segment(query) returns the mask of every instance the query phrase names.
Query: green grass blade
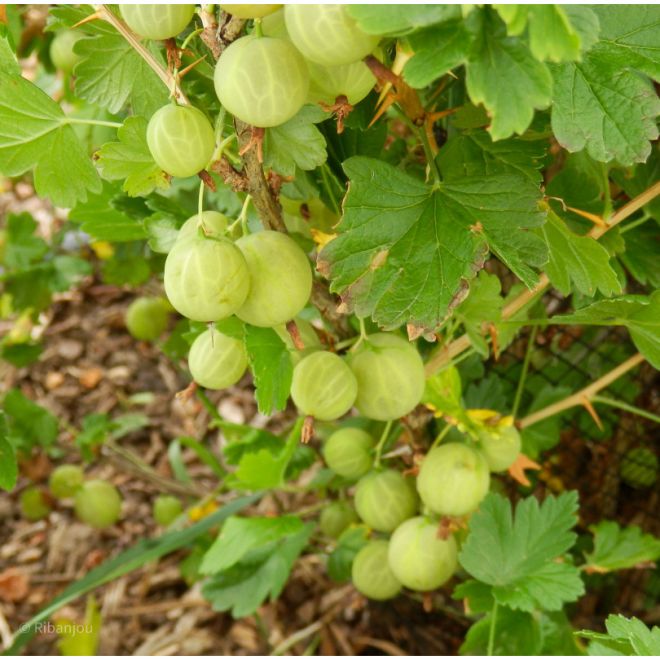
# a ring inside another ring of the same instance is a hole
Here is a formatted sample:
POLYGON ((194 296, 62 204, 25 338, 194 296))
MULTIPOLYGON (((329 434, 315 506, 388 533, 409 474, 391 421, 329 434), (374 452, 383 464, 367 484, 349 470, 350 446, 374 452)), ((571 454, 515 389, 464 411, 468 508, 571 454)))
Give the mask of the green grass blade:
POLYGON ((153 539, 144 539, 129 549, 95 568, 84 577, 69 586, 47 606, 21 627, 19 634, 15 637, 12 644, 2 655, 17 655, 35 634, 38 624, 46 620, 56 611, 64 605, 100 586, 132 571, 148 562, 166 555, 187 545, 216 525, 259 499, 262 493, 255 494, 235 499, 202 520, 182 530, 169 532, 153 539))

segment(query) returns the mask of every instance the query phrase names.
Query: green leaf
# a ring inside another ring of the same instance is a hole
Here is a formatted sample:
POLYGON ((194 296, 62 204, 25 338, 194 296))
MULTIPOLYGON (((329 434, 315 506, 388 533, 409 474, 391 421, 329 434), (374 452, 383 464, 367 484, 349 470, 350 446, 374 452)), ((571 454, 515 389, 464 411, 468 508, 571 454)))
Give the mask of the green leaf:
POLYGON ((387 5, 387 11, 383 11, 383 6, 363 4, 361 5, 347 5, 348 14, 355 19, 362 30, 370 34, 389 36, 404 35, 425 27, 461 17, 461 8, 457 5, 425 5, 421 4, 387 5))
POLYGON ((459 556, 460 563, 467 572, 480 581, 493 586, 493 594, 498 603, 529 612, 536 608, 551 610, 561 608, 563 602, 573 601, 584 592, 578 569, 567 563, 557 563, 553 561, 573 546, 576 536, 571 530, 577 521, 577 493, 572 490, 557 497, 548 496, 540 506, 536 497, 529 497, 519 502, 513 515, 510 502, 501 495, 490 493, 470 520, 469 534, 459 556))
POLYGON ((8 439, 14 448, 28 454, 35 447, 49 447, 56 441, 58 433, 58 419, 46 409, 40 406, 29 399, 17 388, 12 388, 7 391, 3 401, 3 407, 8 428, 8 439))
POLYGON ((146 232, 149 237, 148 242, 149 248, 155 252, 166 254, 170 251, 177 239, 180 227, 180 223, 174 217, 157 213, 144 220, 144 227, 146 232))
POLYGON ((492 593, 492 587, 476 580, 468 579, 456 586, 452 594, 452 598, 467 601, 467 608, 471 614, 485 613, 491 610, 494 604, 494 599, 492 593))
MULTIPOLYGON (((554 447, 560 442, 560 433, 562 426, 562 415, 555 415, 523 429, 521 433, 523 445, 522 452, 533 459, 537 459, 541 453, 554 447)), ((555 386, 547 384, 534 391, 534 398, 526 413, 528 415, 563 399, 571 394, 571 388, 564 386, 555 386)))
POLYGON ((265 545, 261 545, 245 555, 243 561, 236 563, 225 571, 213 576, 205 585, 202 590, 203 595, 210 601, 214 610, 219 611, 231 610, 232 617, 237 618, 252 615, 269 596, 272 601, 280 594, 288 578, 294 563, 304 548, 314 528, 313 524, 304 525, 298 520, 302 527, 297 532, 281 534, 275 541, 265 545))
POLYGON ((650 534, 644 534, 640 528, 636 526, 622 528, 614 521, 602 521, 590 528, 594 536, 594 548, 592 553, 585 553, 587 564, 581 568, 586 571, 601 573, 635 567, 639 564, 656 561, 660 556, 660 540, 650 534))
POLYGON ((53 292, 62 292, 67 291, 81 280, 85 276, 91 275, 92 271, 92 264, 82 258, 69 255, 57 255, 52 261, 53 272, 50 287, 53 292))
MULTIPOLYGON (((493 655, 500 656, 508 656, 517 655, 529 657, 538 655, 541 649, 542 639, 538 620, 530 614, 525 612, 517 612, 505 607, 499 607, 496 617, 496 624, 493 651, 493 655)), ((488 614, 470 628, 459 650, 462 655, 487 655, 492 613, 488 614)))
POLYGON ((547 221, 541 230, 548 246, 550 258, 545 270, 552 284, 566 296, 570 293, 573 286, 584 295, 594 296, 598 290, 607 297, 621 293, 621 285, 611 265, 609 252, 593 238, 588 236, 580 236, 571 231, 555 213, 549 211, 547 221))
POLYGON ((10 492, 15 487, 18 475, 18 467, 14 449, 8 438, 9 433, 4 413, 0 410, 0 488, 10 492))
POLYGON ((245 325, 245 344, 256 388, 255 394, 259 411, 267 416, 276 410, 283 410, 287 402, 292 381, 293 367, 289 350, 274 330, 270 328, 261 328, 245 325))
POLYGON ((403 74, 407 83, 414 88, 422 88, 427 86, 444 74, 467 61, 472 45, 473 35, 467 28, 463 20, 452 20, 422 31, 417 32, 408 39, 409 44, 414 54, 404 67, 403 74))
POLYGON ((20 77, 6 75, 5 71, 0 71, 0 173, 10 177, 19 176, 33 169, 36 192, 41 196, 49 197, 56 206, 73 207, 77 201, 86 199, 88 191, 97 192, 101 190, 101 182, 95 169, 59 105, 34 84, 20 77))
POLYGON ((633 68, 643 72, 656 80, 660 79, 660 58, 658 45, 660 41, 660 14, 656 5, 618 5, 602 6, 594 5, 590 8, 597 14, 601 29, 598 42, 594 49, 594 56, 607 59, 609 63, 621 68, 633 68))
POLYGON ((273 451, 272 445, 267 447, 257 445, 256 451, 244 451, 240 458, 236 472, 227 479, 232 487, 253 490, 279 487, 284 483, 286 471, 298 446, 302 427, 303 419, 299 418, 297 422, 292 428, 284 445, 278 439, 279 450, 273 451))
POLYGON ((28 267, 31 263, 41 260, 48 250, 48 244, 43 240, 33 234, 38 225, 29 213, 22 213, 18 215, 10 214, 7 223, 3 260, 7 268, 20 270, 28 267))
POLYGON ((655 656, 660 655, 660 629, 657 625, 650 629, 641 621, 634 617, 628 619, 621 615, 611 614, 605 622, 607 634, 583 630, 575 633, 579 636, 592 640, 589 649, 589 655, 622 655, 655 656))
POLYGON ((513 584, 494 587, 493 592, 498 602, 515 610, 531 611, 535 609, 542 609, 546 611, 561 611, 565 602, 575 602, 584 592, 584 586, 579 571, 575 566, 564 563, 547 563, 542 567, 513 584))
POLYGON ((660 102, 651 84, 636 73, 629 70, 615 68, 591 50, 581 63, 568 63, 552 66, 554 85, 552 112, 552 128, 559 143, 569 151, 574 152, 586 148, 589 154, 596 160, 604 162, 615 160, 625 165, 646 161, 651 151, 651 141, 658 137, 655 118, 660 110, 660 102))
POLYGON ((659 231, 657 224, 648 222, 624 233, 625 252, 619 258, 633 277, 642 284, 647 285, 654 289, 660 288, 660 270, 657 266, 658 255, 657 250, 659 231))
POLYGON ((521 34, 527 24, 531 52, 538 60, 555 62, 580 60, 582 42, 579 31, 572 23, 570 15, 566 8, 556 4, 546 5, 494 5, 500 15, 507 25, 507 34, 516 36, 521 34))
MULTIPOLYGON (((129 101, 135 114, 148 117, 168 102, 168 90, 145 61, 120 34, 112 33, 81 39, 74 45, 74 52, 82 58, 74 67, 76 95, 91 103, 96 104, 115 114, 121 111, 129 101)), ((155 46, 149 46, 157 61, 162 61, 162 56, 155 46)))
POLYGON ((118 141, 104 144, 99 151, 97 163, 103 177, 108 180, 125 180, 121 188, 130 196, 146 195, 156 189, 167 189, 170 185, 168 176, 154 161, 146 141, 147 120, 142 117, 134 116, 126 119, 123 125, 117 132, 118 141))
POLYGON ((276 127, 266 129, 264 141, 264 165, 286 176, 295 176, 297 166, 302 170, 312 170, 321 165, 327 160, 326 144, 324 137, 315 125, 328 117, 318 106, 305 105, 292 119, 276 127))
POLYGON ((622 296, 618 298, 598 301, 571 314, 555 316, 551 318, 551 323, 566 324, 622 325, 628 328, 635 346, 656 369, 660 369, 660 291, 656 291, 647 298, 635 295, 622 296))
POLYGON ((541 169, 545 155, 544 141, 513 138, 494 142, 485 130, 455 133, 442 148, 437 159, 438 164, 445 180, 450 181, 475 176, 490 176, 496 174, 515 174, 525 176, 538 185, 542 181, 541 169))
POLYGON ((200 569, 201 573, 206 575, 218 573, 231 567, 240 561, 252 550, 260 549, 289 535, 295 534, 304 528, 304 524, 300 518, 294 515, 286 515, 277 517, 243 517, 233 516, 226 521, 220 533, 205 555, 200 569))
POLYGON ((455 416, 463 413, 461 400, 462 396, 462 387, 460 374, 457 368, 453 365, 436 373, 427 379, 424 393, 422 401, 431 407, 435 412, 447 415, 455 416))
POLYGON ((8 32, 8 28, 4 24, 0 23, 0 69, 13 76, 20 76, 21 70, 16 58, 15 52, 10 42, 10 38, 8 32))
POLYGON ((139 220, 124 213, 113 206, 113 201, 118 193, 118 186, 104 181, 102 187, 97 193, 90 195, 86 201, 77 205, 69 214, 69 219, 74 222, 81 223, 81 229, 97 240, 106 240, 114 242, 123 242, 143 239, 147 235, 143 225, 139 220))
POLYGON ((503 139, 515 133, 521 134, 530 126, 535 109, 545 108, 550 104, 552 93, 552 78, 545 64, 535 59, 524 43, 515 37, 507 37, 502 23, 490 13, 486 18, 467 68, 466 86, 472 102, 476 104, 483 103, 491 117, 490 134, 493 140, 503 139))
POLYGON ((456 309, 455 318, 462 322, 472 345, 479 353, 485 357, 489 356, 489 344, 486 338, 489 332, 488 324, 493 324, 500 320, 504 301, 501 295, 501 282, 497 276, 482 271, 476 279, 471 283, 469 296, 456 309))
POLYGON ((227 518, 257 501, 262 494, 255 494, 234 499, 200 521, 182 530, 168 532, 159 537, 144 539, 132 547, 95 568, 82 578, 66 587, 60 594, 35 616, 20 627, 20 631, 13 639, 12 644, 4 653, 16 656, 36 633, 40 624, 65 605, 85 594, 103 585, 145 565, 161 557, 191 544, 227 518))
POLYGON ((318 269, 332 279, 332 290, 340 293, 347 306, 361 317, 370 316, 380 325, 389 329, 408 323, 418 328, 435 330, 466 295, 469 283, 483 264, 488 246, 530 287, 538 279, 533 267, 540 268, 547 258, 542 240, 525 230, 543 223, 543 213, 537 209, 538 189, 529 179, 514 175, 496 175, 489 177, 467 177, 459 181, 439 184, 435 189, 389 165, 374 159, 354 157, 344 163, 344 169, 351 180, 338 237, 327 244, 319 255, 318 269))
POLYGON ((556 5, 538 5, 530 7, 529 21, 529 40, 531 53, 539 60, 558 62, 579 60, 581 53, 581 40, 579 34, 570 21, 564 7, 556 5))
POLYGON ((75 438, 75 442, 82 454, 85 460, 91 461, 94 455, 93 452, 94 448, 104 443, 108 437, 111 427, 111 422, 109 416, 104 413, 92 413, 85 416, 82 421, 82 428, 75 438))

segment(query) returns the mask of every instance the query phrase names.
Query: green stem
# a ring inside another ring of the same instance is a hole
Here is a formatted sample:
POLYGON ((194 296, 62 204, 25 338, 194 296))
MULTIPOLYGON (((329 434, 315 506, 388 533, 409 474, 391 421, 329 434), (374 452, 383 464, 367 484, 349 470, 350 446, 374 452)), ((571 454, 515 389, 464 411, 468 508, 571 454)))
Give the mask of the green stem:
POLYGON ((201 181, 199 190, 198 199, 198 221, 197 225, 205 229, 202 216, 203 210, 203 204, 204 190, 205 186, 204 181, 201 181))
POLYGON ((612 213, 612 203, 609 182, 608 169, 607 165, 603 163, 601 166, 601 172, 602 176, 604 193, 604 197, 603 218, 607 221, 610 217, 612 213))
POLYGON ((417 135, 423 147, 428 164, 437 185, 441 183, 442 179, 438 168, 430 145, 424 129, 417 127, 396 103, 393 107, 407 126, 408 126, 412 133, 417 135))
POLYGON ((254 22, 254 32, 257 37, 257 38, 264 37, 263 32, 261 19, 255 19, 254 22))
POLYGON ((194 37, 203 32, 203 28, 199 28, 190 33, 186 38, 180 47, 182 51, 186 49, 189 43, 194 37))
POLYGON ((428 164, 435 181, 436 187, 442 182, 442 178, 425 131, 423 128, 418 130, 418 134, 422 143, 428 164))
POLYGON ((360 328, 360 334, 358 338, 356 343, 350 348, 351 352, 356 350, 362 343, 368 339, 368 335, 366 329, 365 321, 362 317, 358 317, 358 320, 360 328))
POLYGON ((638 219, 627 224, 620 228, 620 234, 623 234, 635 228, 640 225, 644 224, 647 221, 653 217, 649 214, 644 212, 644 215, 638 219))
POLYGON ((498 605, 497 601, 494 601, 491 613, 487 651, 487 656, 492 656, 494 649, 495 636, 497 617, 497 613, 498 605))
POLYGON ((351 346, 357 342, 360 338, 360 334, 355 336, 347 339, 340 342, 337 342, 334 346, 335 350, 338 351, 351 346))
POLYGON ((601 396, 593 396, 591 400, 596 403, 600 403, 629 412, 650 420, 656 423, 660 424, 660 416, 654 415, 654 414, 627 403, 619 400, 601 396))
POLYGON ((382 434, 376 447, 375 454, 374 467, 380 466, 381 461, 381 457, 382 451, 389 435, 393 422, 391 419, 386 424, 382 434))
POLYGON ((446 426, 442 430, 437 436, 432 444, 430 449, 434 448, 441 443, 445 436, 448 434, 452 427, 450 424, 446 424, 446 426))
POLYGON ((516 391, 511 415, 516 418, 519 408, 528 372, 530 360, 535 341, 536 335, 538 330, 538 326, 533 326, 528 341, 521 373, 516 391))
POLYGON ((341 215, 341 210, 337 200, 331 188, 330 181, 328 177, 328 166, 326 162, 321 166, 320 171, 322 179, 322 183, 326 191, 328 198, 332 203, 333 207, 332 209, 337 215, 341 215))
POLYGON ((71 124, 88 125, 92 125, 108 127, 113 128, 120 128, 124 125, 121 123, 99 120, 91 119, 82 119, 70 117, 65 117, 65 123, 71 124))

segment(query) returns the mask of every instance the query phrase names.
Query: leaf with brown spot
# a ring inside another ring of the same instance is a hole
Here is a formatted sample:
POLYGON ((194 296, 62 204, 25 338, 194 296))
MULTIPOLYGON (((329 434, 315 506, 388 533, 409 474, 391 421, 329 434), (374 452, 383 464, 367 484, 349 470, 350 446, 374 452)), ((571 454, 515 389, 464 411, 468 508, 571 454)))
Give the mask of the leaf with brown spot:
POLYGON ((520 174, 497 174, 487 177, 464 177, 459 181, 445 182, 433 187, 382 161, 354 156, 343 163, 350 182, 338 235, 321 250, 318 261, 319 271, 331 278, 331 290, 340 294, 347 310, 363 317, 370 317, 387 330, 407 324, 422 333, 435 331, 467 294, 472 280, 481 268, 490 249, 530 287, 537 281, 537 270, 547 261, 544 242, 529 229, 543 224, 545 215, 537 208, 541 193, 536 184, 520 174))

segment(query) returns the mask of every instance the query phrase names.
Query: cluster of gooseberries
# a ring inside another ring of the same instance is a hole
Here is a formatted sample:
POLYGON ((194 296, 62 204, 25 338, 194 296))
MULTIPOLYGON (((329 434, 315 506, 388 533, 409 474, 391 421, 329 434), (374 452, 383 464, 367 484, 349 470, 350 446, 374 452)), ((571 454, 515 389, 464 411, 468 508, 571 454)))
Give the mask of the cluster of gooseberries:
MULTIPOLYGON (((371 54, 381 55, 378 45, 380 37, 363 32, 342 5, 317 5, 220 5, 225 11, 239 18, 253 20, 252 30, 229 45, 220 56, 214 72, 215 91, 223 108, 242 121, 258 128, 271 128, 287 122, 306 104, 320 104, 327 109, 348 109, 366 97, 377 81, 363 58, 371 54), (335 46, 328 50, 328 41, 335 46)), ((149 120, 146 142, 155 161, 168 175, 186 177, 199 173, 209 165, 215 150, 215 134, 212 124, 202 111, 192 106, 173 103, 159 109, 149 120)), ((139 36, 147 39, 162 40, 175 37, 187 28, 194 14, 195 5, 120 5, 121 16, 130 29, 139 36)), ((71 48, 75 37, 57 35, 53 43, 51 59, 63 69, 70 70, 77 59, 71 48), (68 48, 70 58, 61 54, 68 48)))
MULTIPOLYGON (((357 427, 339 428, 324 443, 323 454, 329 468, 345 479, 356 481, 353 506, 340 500, 324 509, 320 522, 323 533, 336 538, 351 524, 361 519, 376 535, 358 552, 353 565, 353 582, 364 595, 378 600, 393 597, 403 587, 420 591, 434 590, 450 578, 457 566, 457 539, 438 534, 440 517, 463 517, 474 511, 489 489, 491 472, 506 469, 517 457, 521 440, 513 425, 481 432, 476 445, 451 442, 430 449, 414 480, 400 471, 374 466, 374 441, 370 434, 357 427)), ((221 5, 230 15, 254 21, 254 29, 225 48, 215 68, 214 87, 223 108, 245 123, 262 129, 288 122, 306 103, 355 104, 364 98, 377 82, 363 58, 378 51, 379 37, 364 33, 342 5, 221 5)), ((234 315, 248 325, 273 328, 286 339, 285 323, 295 318, 307 304, 312 288, 312 271, 305 252, 288 235, 266 230, 231 240, 228 219, 218 212, 206 211, 186 220, 166 260, 164 276, 165 291, 171 306, 188 319, 213 324, 234 315)), ((314 338, 302 353, 296 351, 291 396, 300 413, 324 421, 338 420, 355 406, 364 418, 388 422, 408 414, 421 400, 425 384, 423 364, 415 347, 394 333, 376 333, 361 340, 344 356, 320 348, 314 338)), ((209 119, 197 108, 172 104, 159 109, 148 122, 147 142, 155 162, 171 176, 190 177, 207 167, 215 152, 215 132, 209 119)), ((189 367, 195 383, 218 390, 238 382, 249 364, 242 339, 224 334, 212 325, 195 339, 189 352, 189 367)), ((194 5, 121 5, 123 21, 137 34, 148 39, 168 39, 181 33, 193 18, 194 5)), ((148 300, 128 311, 127 326, 139 339, 153 339, 161 333, 167 319, 167 310, 158 300, 148 300)), ((178 503, 162 501, 156 508, 160 520, 171 520, 178 503)))
POLYGON ((36 486, 30 486, 21 493, 20 505, 23 516, 32 521, 42 519, 49 515, 54 499, 73 499, 75 515, 80 521, 98 529, 102 529, 114 525, 121 516, 122 499, 116 487, 106 480, 98 479, 85 480, 83 471, 78 465, 64 464, 55 468, 50 475, 47 492, 36 486))
POLYGON ((458 541, 446 521, 468 515, 476 510, 490 488, 490 472, 501 472, 512 464, 520 451, 520 436, 511 422, 497 428, 480 431, 476 443, 449 442, 433 447, 423 459, 416 479, 392 468, 381 468, 377 459, 374 463, 374 438, 364 430, 356 427, 343 427, 331 434, 325 442, 322 451, 327 466, 338 475, 349 481, 356 481, 352 505, 346 500, 335 501, 322 512, 319 520, 322 533, 331 538, 338 538, 351 525, 361 521, 372 531, 372 538, 357 552, 352 567, 352 580, 358 590, 370 599, 385 600, 396 596, 403 587, 422 592, 434 590, 448 581, 457 568, 458 541))
MULTIPOLYGON (((75 514, 80 521, 97 529, 104 529, 115 524, 121 518, 122 500, 121 495, 114 485, 104 479, 93 479, 85 480, 84 473, 81 467, 71 464, 61 464, 50 473, 47 490, 34 486, 27 487, 20 495, 20 506, 23 517, 31 521, 41 520, 50 514, 54 500, 72 500, 75 514)), ((179 499, 170 495, 161 495, 155 498, 153 505, 153 516, 156 523, 162 526, 169 526, 182 512, 182 505, 179 499)))

